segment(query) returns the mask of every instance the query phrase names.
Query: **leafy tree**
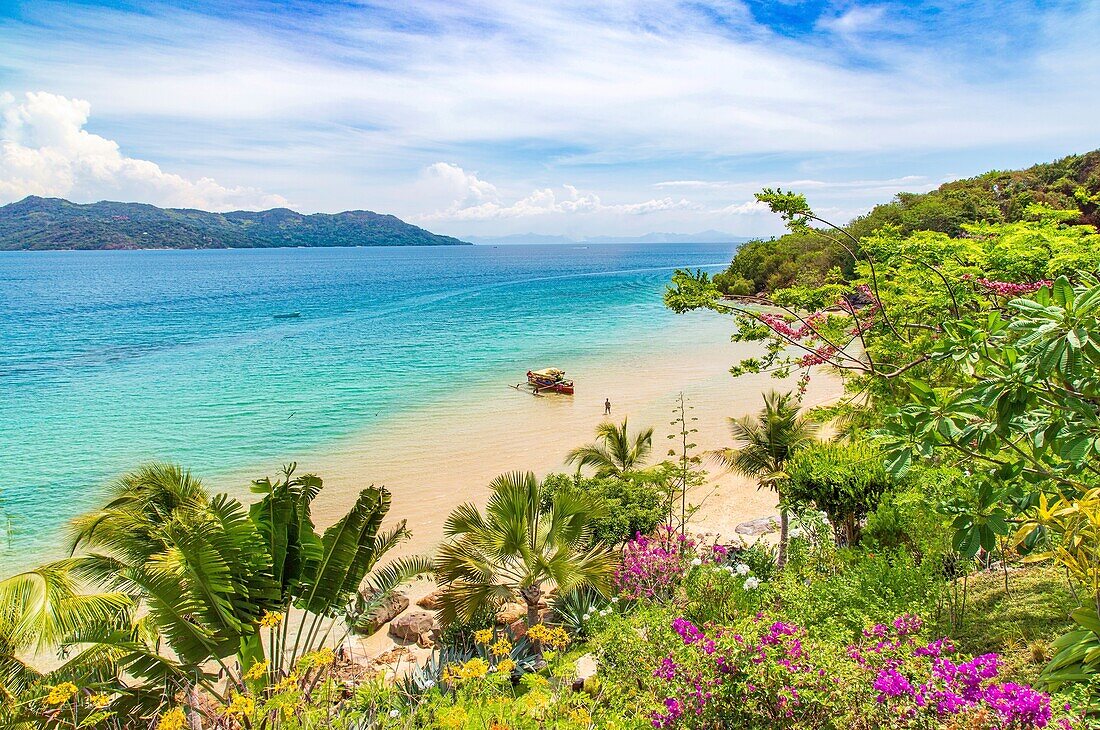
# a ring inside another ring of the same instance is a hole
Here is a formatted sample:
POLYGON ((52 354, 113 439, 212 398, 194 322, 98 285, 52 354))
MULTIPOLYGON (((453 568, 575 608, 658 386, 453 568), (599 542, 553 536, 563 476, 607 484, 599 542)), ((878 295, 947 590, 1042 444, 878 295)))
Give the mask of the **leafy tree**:
POLYGON ((641 471, 630 472, 621 476, 599 477, 577 477, 565 474, 550 474, 544 479, 542 509, 548 509, 554 496, 560 491, 576 489, 600 499, 605 506, 605 515, 592 519, 592 542, 614 547, 629 540, 639 533, 650 534, 666 519, 667 507, 672 489, 669 483, 675 478, 673 465, 664 465, 641 471))
POLYGON ((1021 170, 992 172, 969 179, 949 182, 928 193, 899 193, 892 201, 878 206, 837 230, 828 225, 810 225, 811 221, 776 239, 751 241, 741 246, 727 271, 715 276, 713 282, 721 294, 749 295, 765 291, 773 297, 778 290, 802 287, 814 288, 839 281, 851 282, 856 275, 855 265, 865 239, 889 229, 904 237, 918 231, 938 232, 957 239, 966 235, 971 224, 1008 224, 1032 220, 1035 205, 1068 211, 1062 222, 1081 225, 1100 226, 1100 150, 1021 170), (851 252, 836 244, 837 233, 846 239, 851 235, 851 252))
POLYGON ((714 456, 730 471, 757 480, 759 487, 773 489, 780 496, 781 530, 777 562, 779 567, 785 565, 788 539, 788 517, 785 501, 788 476, 786 470, 789 460, 802 450, 814 443, 819 429, 818 423, 800 413, 800 404, 790 393, 781 394, 776 391, 770 391, 764 395, 764 407, 757 415, 730 419, 731 432, 735 442, 734 446, 714 452, 714 456))
POLYGON ((893 484, 885 469, 882 451, 866 441, 857 441, 852 443, 827 443, 813 444, 801 450, 790 459, 786 471, 785 497, 792 504, 807 503, 826 513, 834 529, 838 544, 853 546, 859 544, 862 520, 877 507, 880 498, 893 484))
POLYGON ((568 453, 566 464, 576 464, 579 469, 586 467, 594 467, 598 477, 620 475, 643 466, 652 449, 653 428, 645 429, 632 435, 628 431, 628 422, 625 417, 619 425, 609 422, 602 423, 596 428, 596 442, 576 448, 568 453))
POLYGON ((553 590, 561 596, 584 586, 607 592, 615 557, 605 546, 592 546, 593 521, 607 515, 606 506, 596 497, 576 489, 559 489, 550 495, 532 472, 517 472, 500 476, 490 485, 492 490, 484 514, 471 504, 460 505, 448 518, 443 529, 447 538, 438 550, 434 568, 438 582, 445 587, 440 614, 444 623, 459 620, 470 621, 481 611, 518 598, 526 604, 528 625, 536 625, 543 597, 553 590))
POLYGON ((296 657, 325 642, 338 623, 337 616, 346 615, 350 626, 384 602, 401 583, 431 571, 431 560, 418 556, 396 559, 379 568, 380 559, 411 536, 404 520, 384 530, 382 526, 391 505, 388 489, 372 487, 362 490, 348 514, 320 535, 314 531, 310 505, 323 486, 321 479, 312 474, 294 476, 294 464, 284 470, 283 479, 273 482, 267 478, 253 482, 252 492, 265 495, 249 511, 272 559, 273 574, 279 586, 280 610, 288 614, 292 607, 303 612, 293 644, 288 641, 289 620, 281 623, 281 632, 271 629, 269 640, 272 651, 271 669, 275 675, 292 665, 296 657))

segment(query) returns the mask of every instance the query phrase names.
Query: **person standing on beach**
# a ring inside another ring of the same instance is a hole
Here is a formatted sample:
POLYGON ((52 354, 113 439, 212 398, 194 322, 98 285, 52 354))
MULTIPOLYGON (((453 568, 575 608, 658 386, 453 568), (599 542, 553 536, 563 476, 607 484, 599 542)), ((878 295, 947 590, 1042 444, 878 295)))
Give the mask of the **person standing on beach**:
POLYGON ((605 399, 604 410, 604 415, 611 415, 611 404, 609 399, 605 399))

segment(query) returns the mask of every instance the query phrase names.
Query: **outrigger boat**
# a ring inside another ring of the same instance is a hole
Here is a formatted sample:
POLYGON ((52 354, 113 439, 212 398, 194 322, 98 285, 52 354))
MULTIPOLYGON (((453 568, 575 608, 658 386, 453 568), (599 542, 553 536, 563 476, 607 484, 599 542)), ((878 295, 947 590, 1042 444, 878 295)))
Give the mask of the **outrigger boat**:
MULTIPOLYGON (((531 391, 536 396, 546 392, 552 392, 571 395, 574 393, 574 384, 572 380, 566 379, 564 370, 554 368, 548 368, 540 370, 532 370, 527 372, 527 380, 526 385, 531 391)), ((520 389, 525 384, 521 384, 513 387, 520 389)))

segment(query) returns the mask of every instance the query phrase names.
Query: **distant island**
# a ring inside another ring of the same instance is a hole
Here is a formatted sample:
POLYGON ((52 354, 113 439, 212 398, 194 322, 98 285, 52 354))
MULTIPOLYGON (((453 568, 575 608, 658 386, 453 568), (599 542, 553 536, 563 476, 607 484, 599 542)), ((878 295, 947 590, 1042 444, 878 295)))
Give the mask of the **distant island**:
POLYGON ((0 208, 0 250, 70 250, 186 249, 387 246, 442 246, 471 244, 452 237, 438 235, 389 215, 360 210, 329 214, 303 214, 283 208, 255 212, 243 211, 216 213, 192 209, 161 208, 147 204, 102 201, 90 204, 78 204, 62 199, 31 196, 0 208))

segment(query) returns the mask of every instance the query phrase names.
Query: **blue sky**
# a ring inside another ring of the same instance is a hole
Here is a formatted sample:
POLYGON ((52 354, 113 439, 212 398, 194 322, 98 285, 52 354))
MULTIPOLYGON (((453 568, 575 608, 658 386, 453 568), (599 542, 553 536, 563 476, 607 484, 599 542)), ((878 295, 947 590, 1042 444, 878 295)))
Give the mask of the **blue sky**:
POLYGON ((220 210, 285 205, 308 212, 363 208, 391 212, 434 230, 462 236, 535 232, 576 236, 715 229, 746 235, 775 234, 779 224, 752 202, 752 192, 765 184, 798 188, 825 214, 844 221, 901 190, 924 191, 952 178, 1042 161, 1100 146, 1099 2, 1079 1, 862 2, 818 0, 532 2, 429 0, 418 2, 60 2, 4 0, 0 5, 0 204, 34 193, 80 200, 119 199, 220 210))

